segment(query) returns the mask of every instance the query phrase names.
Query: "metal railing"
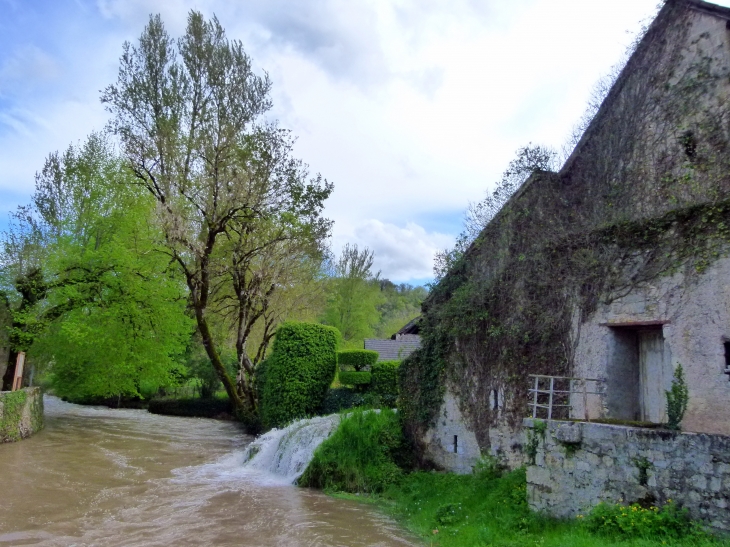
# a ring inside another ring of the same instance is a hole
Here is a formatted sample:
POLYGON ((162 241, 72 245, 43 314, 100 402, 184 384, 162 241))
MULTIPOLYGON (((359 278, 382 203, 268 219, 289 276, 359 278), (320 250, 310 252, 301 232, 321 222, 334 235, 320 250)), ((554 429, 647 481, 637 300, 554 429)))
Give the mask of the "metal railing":
POLYGON ((571 403, 571 396, 575 394, 582 396, 585 421, 590 421, 588 406, 588 395, 603 395, 599 389, 602 380, 598 379, 540 375, 530 375, 534 380, 533 387, 528 390, 531 395, 530 405, 532 418, 539 418, 540 410, 544 410, 548 421, 554 419, 554 410, 565 409, 561 414, 560 418, 570 418, 573 407, 571 403), (589 382, 593 384, 593 390, 588 389, 589 382))

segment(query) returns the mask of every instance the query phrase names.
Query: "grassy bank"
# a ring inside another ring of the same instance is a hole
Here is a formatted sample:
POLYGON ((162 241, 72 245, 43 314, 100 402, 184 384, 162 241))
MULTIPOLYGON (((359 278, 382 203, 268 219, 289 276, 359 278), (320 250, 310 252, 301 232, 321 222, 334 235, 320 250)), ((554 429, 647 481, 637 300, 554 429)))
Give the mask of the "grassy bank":
POLYGON ((672 504, 655 508, 600 506, 591 513, 567 522, 545 517, 530 511, 526 501, 526 483, 524 469, 505 474, 487 462, 471 475, 429 472, 408 472, 408 447, 404 445, 397 415, 390 410, 377 413, 356 412, 344 418, 338 430, 319 447, 300 484, 324 489, 335 495, 363 500, 376 504, 424 540, 427 545, 446 547, 656 547, 667 545, 687 547, 730 547, 730 541, 710 537, 680 509, 672 504))

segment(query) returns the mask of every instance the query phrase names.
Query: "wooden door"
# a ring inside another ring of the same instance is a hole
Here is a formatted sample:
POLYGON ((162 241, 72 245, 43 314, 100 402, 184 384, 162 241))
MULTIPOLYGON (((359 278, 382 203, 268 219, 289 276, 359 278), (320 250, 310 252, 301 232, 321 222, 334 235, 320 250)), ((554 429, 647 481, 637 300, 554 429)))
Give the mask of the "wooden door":
POLYGON ((665 345, 662 331, 658 329, 639 331, 640 400, 641 416, 642 421, 657 423, 662 423, 666 421, 666 403, 665 392, 670 386, 673 373, 668 349, 665 345))

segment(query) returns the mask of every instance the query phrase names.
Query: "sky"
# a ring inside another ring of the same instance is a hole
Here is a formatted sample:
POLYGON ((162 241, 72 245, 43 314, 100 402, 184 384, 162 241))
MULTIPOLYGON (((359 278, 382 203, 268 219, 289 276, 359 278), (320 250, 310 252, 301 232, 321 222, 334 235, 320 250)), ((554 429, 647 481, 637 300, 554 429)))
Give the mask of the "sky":
POLYGON ((617 62, 642 25, 656 12, 656 0, 249 0, 0 0, 0 230, 7 225, 9 211, 30 201, 36 173, 49 153, 83 141, 90 132, 103 129, 109 117, 99 100, 100 90, 115 81, 123 42, 137 40, 151 13, 160 13, 171 35, 181 35, 190 9, 217 16, 230 38, 242 41, 258 73, 268 72, 273 83, 271 116, 297 136, 296 155, 336 186, 324 212, 335 221, 331 244, 336 253, 347 242, 375 250, 375 268, 392 281, 419 284, 431 281, 434 252, 454 244, 466 207, 492 189, 517 149, 531 142, 560 148, 583 112, 594 83, 617 62))

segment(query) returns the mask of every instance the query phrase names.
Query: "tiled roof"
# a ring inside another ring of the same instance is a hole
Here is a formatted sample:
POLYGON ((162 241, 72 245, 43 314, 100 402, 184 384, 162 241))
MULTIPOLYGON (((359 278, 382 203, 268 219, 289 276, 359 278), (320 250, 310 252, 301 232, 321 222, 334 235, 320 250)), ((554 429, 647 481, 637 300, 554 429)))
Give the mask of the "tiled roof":
POLYGON ((414 336, 410 336, 406 339, 397 340, 383 339, 365 339, 364 344, 364 349, 373 350, 379 352, 379 361, 390 360, 401 360, 408 356, 416 349, 420 347, 420 337, 414 336))

